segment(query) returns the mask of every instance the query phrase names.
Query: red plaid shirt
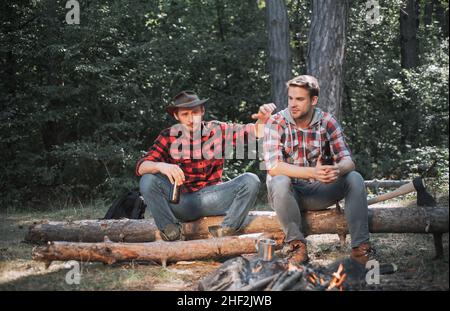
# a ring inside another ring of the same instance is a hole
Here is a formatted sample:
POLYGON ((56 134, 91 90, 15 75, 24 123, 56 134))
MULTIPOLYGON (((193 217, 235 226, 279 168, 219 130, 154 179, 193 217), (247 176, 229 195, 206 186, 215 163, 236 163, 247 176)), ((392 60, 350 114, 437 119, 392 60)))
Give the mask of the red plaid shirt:
POLYGON ((266 124, 264 135, 264 160, 267 171, 273 168, 280 161, 295 165, 306 167, 311 166, 315 166, 318 158, 324 145, 325 140, 329 140, 334 160, 337 164, 343 157, 351 157, 351 152, 347 144, 342 130, 337 120, 331 114, 316 108, 311 122, 308 128, 304 129, 297 128, 295 123, 287 107, 286 109, 272 116, 266 124))
POLYGON ((194 138, 179 124, 167 129, 163 130, 156 139, 144 157, 139 160, 136 165, 136 175, 140 176, 139 171, 140 165, 145 161, 162 162, 179 165, 183 171, 186 179, 182 187, 182 192, 196 192, 207 186, 215 185, 222 182, 222 178, 224 158, 229 158, 230 154, 224 152, 233 151, 237 144, 242 145, 247 141, 255 138, 255 128, 254 124, 229 124, 217 121, 211 121, 209 122, 202 122, 202 133, 201 137, 195 137, 200 135, 200 131, 193 134, 194 138))

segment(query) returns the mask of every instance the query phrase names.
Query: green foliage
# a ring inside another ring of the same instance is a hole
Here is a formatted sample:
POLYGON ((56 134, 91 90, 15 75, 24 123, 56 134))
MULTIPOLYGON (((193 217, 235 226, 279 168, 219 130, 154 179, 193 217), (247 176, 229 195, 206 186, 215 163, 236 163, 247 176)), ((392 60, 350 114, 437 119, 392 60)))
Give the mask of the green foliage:
POLYGON ((346 96, 343 108, 343 124, 356 160, 358 170, 367 178, 408 178, 414 171, 414 165, 417 161, 416 156, 430 152, 429 156, 422 159, 426 160, 439 159, 441 167, 448 166, 448 156, 441 156, 448 148, 448 37, 442 39, 441 29, 435 24, 425 27, 420 27, 418 35, 422 47, 420 55, 420 66, 407 70, 400 68, 399 25, 398 11, 402 1, 380 1, 380 13, 383 21, 377 25, 370 25, 365 21, 364 1, 356 1, 351 8, 347 38, 347 45, 345 83, 345 92, 346 96))
POLYGON ((104 197, 112 200, 125 191, 139 187, 134 173, 135 162, 153 142, 160 130, 174 122, 163 109, 175 93, 183 89, 194 89, 203 97, 211 98, 208 108, 208 117, 239 122, 251 122, 249 115, 269 96, 270 89, 265 64, 264 10, 260 9, 255 1, 130 1, 80 1, 80 25, 66 25, 65 20, 65 1, 44 0, 40 1, 1 2, 1 45, 0 118, 2 167, 0 187, 4 204, 28 204, 35 206, 59 195, 64 195, 83 200, 93 197, 104 197))
MULTIPOLYGON (((112 200, 126 191, 137 188, 138 180, 134 175, 135 162, 153 142, 160 130, 175 122, 163 111, 171 97, 182 89, 194 89, 202 98, 210 98, 207 108, 207 118, 246 123, 251 122, 250 114, 270 98, 270 85, 267 68, 264 1, 191 0, 187 1, 80 1, 81 25, 65 24, 65 0, 3 1, 0 5, 0 133, 1 179, 0 184, 2 206, 27 204, 37 207, 62 195, 75 202, 94 198, 112 200)), ((400 1, 380 1, 382 18, 381 25, 368 25, 365 20, 365 1, 351 1, 347 42, 344 113, 342 121, 359 169, 366 178, 405 178, 414 172, 421 159, 427 163, 439 158, 439 171, 441 175, 449 174, 443 167, 448 164, 448 40, 437 17, 429 25, 420 27, 420 67, 407 71, 400 68, 398 10, 400 1)), ((287 1, 293 50, 293 73, 300 74, 305 72, 311 2, 303 0, 287 1)), ((256 172, 264 181, 264 173, 259 170, 257 161, 228 160, 224 173, 225 181, 245 171, 256 172)))

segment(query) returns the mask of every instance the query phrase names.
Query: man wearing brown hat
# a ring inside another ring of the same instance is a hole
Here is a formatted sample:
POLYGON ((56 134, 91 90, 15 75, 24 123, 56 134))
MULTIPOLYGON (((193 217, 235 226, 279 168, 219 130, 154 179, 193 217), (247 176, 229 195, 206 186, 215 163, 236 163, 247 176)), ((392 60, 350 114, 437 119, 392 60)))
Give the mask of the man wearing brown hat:
MULTIPOLYGON (((152 214, 164 240, 169 241, 179 240, 183 238, 181 222, 191 221, 207 216, 226 215, 220 227, 210 228, 211 235, 218 237, 232 235, 242 228, 246 216, 256 200, 260 184, 259 178, 255 174, 245 173, 227 182, 222 183, 222 176, 224 161, 224 153, 223 146, 228 145, 236 146, 237 143, 251 140, 263 135, 263 126, 256 126, 252 124, 239 125, 215 121, 202 121, 205 111, 204 105, 208 99, 200 99, 193 91, 183 91, 174 97, 172 103, 165 110, 179 122, 175 125, 162 131, 156 139, 145 156, 138 161, 136 167, 136 175, 141 176, 140 183, 140 191, 152 214), (179 203, 171 203, 169 197, 172 188, 175 183, 181 186, 181 195, 179 203)), ((263 125, 275 108, 274 104, 267 104, 261 106, 257 114, 253 114, 252 118, 259 120, 255 123, 263 125)))

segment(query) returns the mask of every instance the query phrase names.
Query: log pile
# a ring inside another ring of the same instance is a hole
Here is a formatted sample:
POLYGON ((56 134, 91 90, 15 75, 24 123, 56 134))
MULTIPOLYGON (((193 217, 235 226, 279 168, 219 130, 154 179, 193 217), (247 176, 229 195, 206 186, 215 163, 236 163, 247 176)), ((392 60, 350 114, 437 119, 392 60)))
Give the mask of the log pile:
MULTIPOLYGON (((51 242, 46 245, 37 247, 33 251, 33 259, 49 262, 56 260, 100 261, 109 264, 120 261, 140 260, 164 263, 183 260, 210 259, 252 253, 256 252, 255 245, 256 240, 266 235, 277 240, 277 245, 281 245, 283 234, 274 212, 252 212, 248 218, 247 225, 241 232, 241 236, 216 239, 210 239, 207 232, 208 226, 218 224, 222 221, 223 217, 208 217, 183 225, 183 230, 190 241, 166 242, 157 239, 159 235, 154 224, 146 220, 98 220, 63 223, 50 223, 38 225, 31 228, 27 237, 27 241, 42 242, 60 238, 66 239, 70 238, 82 240, 89 236, 89 243, 83 242, 51 242), (99 242, 100 236, 107 237, 107 241, 99 242), (92 234, 87 236, 80 228, 92 234), (136 236, 130 236, 128 232, 135 232, 136 236), (118 243, 112 242, 111 235, 118 243)), ((396 208, 369 208, 369 228, 371 233, 433 233, 435 237, 435 244, 444 232, 448 232, 448 207, 443 207, 400 207, 396 208)), ((329 233, 337 233, 341 236, 345 236, 348 232, 344 213, 335 208, 323 211, 308 212, 303 215, 303 227, 306 235, 329 233)), ((437 251, 443 250, 438 244, 437 251)))

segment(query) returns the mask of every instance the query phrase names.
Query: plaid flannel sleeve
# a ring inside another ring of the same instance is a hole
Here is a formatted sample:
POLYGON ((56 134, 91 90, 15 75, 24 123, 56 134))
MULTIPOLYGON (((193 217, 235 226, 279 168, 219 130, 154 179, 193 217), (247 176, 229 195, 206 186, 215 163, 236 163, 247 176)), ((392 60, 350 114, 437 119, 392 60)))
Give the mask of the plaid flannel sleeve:
POLYGON ((282 144, 282 134, 283 128, 271 117, 264 127, 263 149, 264 161, 266 171, 274 168, 279 162, 283 161, 282 144))
POLYGON ((327 131, 329 135, 331 147, 335 156, 335 161, 337 162, 341 161, 344 157, 352 157, 350 149, 347 143, 342 129, 337 120, 333 116, 327 124, 327 131))
POLYGON ((162 131, 159 135, 155 140, 153 144, 149 149, 145 156, 138 160, 136 164, 135 172, 137 176, 141 176, 139 173, 139 168, 141 164, 145 161, 162 162, 169 162, 170 139, 168 131, 162 131))
POLYGON ((251 145, 252 143, 256 144, 255 123, 244 124, 228 123, 221 122, 220 125, 226 141, 226 144, 230 144, 234 147, 238 146, 241 147, 245 145, 251 145))

